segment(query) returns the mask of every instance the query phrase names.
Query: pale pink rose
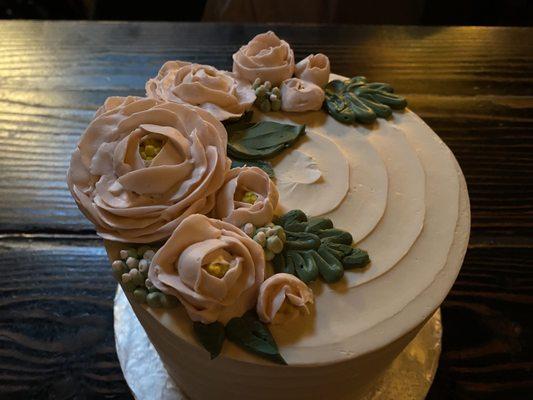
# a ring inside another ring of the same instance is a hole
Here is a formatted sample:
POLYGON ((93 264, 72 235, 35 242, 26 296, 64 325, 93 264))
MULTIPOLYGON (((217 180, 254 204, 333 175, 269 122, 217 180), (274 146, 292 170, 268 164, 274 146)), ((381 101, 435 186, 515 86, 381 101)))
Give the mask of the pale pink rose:
POLYGON ((197 106, 211 113, 216 118, 221 121, 231 118, 238 118, 246 111, 250 109, 256 98, 255 93, 249 82, 235 77, 232 73, 225 71, 220 71, 211 66, 179 61, 168 61, 162 67, 156 77, 149 80, 146 84, 147 96, 155 99, 180 103, 186 103, 197 106))
POLYGON ((263 322, 267 323, 280 324, 294 319, 303 314, 309 314, 309 307, 313 302, 313 294, 310 288, 303 282, 293 275, 285 273, 278 273, 265 280, 261 285, 256 309, 259 317, 263 322))
POLYGON ((153 99, 133 97, 112 97, 100 108, 82 136, 72 156, 67 177, 68 186, 81 211, 93 222, 99 235, 105 239, 138 243, 147 243, 167 238, 183 218, 191 214, 207 213, 213 208, 215 193, 222 185, 230 162, 226 155, 227 134, 222 124, 206 111, 189 105, 157 101, 153 99), (157 155, 143 159, 140 152, 151 142, 160 144, 157 155))
POLYGON ((215 213, 216 217, 234 225, 240 227, 249 222, 256 226, 263 226, 272 220, 279 198, 278 190, 275 185, 268 176, 262 169, 255 167, 243 167, 231 169, 226 176, 224 184, 218 192, 216 198, 215 213), (252 204, 243 200, 246 193, 251 193, 255 200, 252 204))
POLYGON ((302 80, 298 78, 292 78, 284 81, 280 87, 281 95, 281 110, 288 112, 294 112, 315 111, 321 109, 325 95, 323 89, 313 83, 302 80))
POLYGON ((313 83, 322 88, 325 87, 329 80, 330 70, 330 63, 328 57, 323 54, 319 53, 317 54, 312 54, 307 57, 296 64, 295 69, 295 76, 303 80, 313 83))
POLYGON ((282 81, 291 77, 294 71, 294 56, 293 51, 287 42, 280 39, 273 31, 268 32, 256 35, 249 43, 241 47, 237 52, 233 54, 233 71, 237 76, 252 82, 258 77, 262 82, 269 81, 275 86, 279 85, 282 81))
POLYGON ((169 239, 155 254, 150 265, 148 276, 154 285, 164 293, 177 297, 183 305, 192 320, 208 324, 217 321, 225 323, 234 317, 239 317, 255 305, 260 285, 264 279, 265 261, 262 247, 233 225, 198 214, 185 218, 174 231, 169 239), (212 263, 225 266, 224 274, 213 274, 212 263))

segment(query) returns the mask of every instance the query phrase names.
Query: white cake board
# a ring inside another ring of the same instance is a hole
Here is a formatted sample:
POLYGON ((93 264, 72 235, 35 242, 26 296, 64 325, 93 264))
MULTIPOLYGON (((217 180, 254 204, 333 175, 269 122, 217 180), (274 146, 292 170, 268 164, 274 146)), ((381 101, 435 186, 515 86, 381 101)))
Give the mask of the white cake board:
MULTIPOLYGON (((124 376, 136 400, 183 400, 187 399, 179 390, 164 368, 163 364, 134 313, 122 289, 118 286, 114 302, 114 325, 117 353, 124 376)), ((401 400, 405 399, 414 400, 424 399, 431 385, 437 369, 441 348, 442 327, 440 310, 439 308, 419 333, 397 358, 386 372, 383 377, 363 400, 401 400)))

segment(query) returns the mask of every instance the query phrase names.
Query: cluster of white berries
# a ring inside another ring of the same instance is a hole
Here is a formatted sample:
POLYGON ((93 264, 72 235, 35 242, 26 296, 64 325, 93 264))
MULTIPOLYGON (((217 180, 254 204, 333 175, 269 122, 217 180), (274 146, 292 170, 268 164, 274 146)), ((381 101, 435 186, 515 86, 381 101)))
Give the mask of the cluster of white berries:
POLYGON ((113 275, 121 283, 124 290, 133 294, 133 296, 138 303, 146 303, 153 308, 162 307, 169 308, 175 306, 178 302, 176 298, 165 294, 158 290, 148 278, 148 270, 152 259, 155 253, 153 249, 148 246, 142 246, 137 249, 131 248, 120 250, 119 255, 120 259, 113 261, 112 266, 113 275))
POLYGON ((275 255, 281 253, 283 250, 286 239, 286 235, 284 230, 281 226, 269 223, 263 227, 256 228, 253 224, 247 223, 242 228, 243 231, 256 242, 263 247, 266 261, 270 261, 274 259, 275 255))
POLYGON ((256 98, 255 104, 259 107, 262 112, 266 113, 272 111, 279 111, 281 108, 281 93, 279 87, 272 87, 271 81, 266 81, 261 84, 260 79, 257 77, 252 86, 253 89, 255 90, 256 98))

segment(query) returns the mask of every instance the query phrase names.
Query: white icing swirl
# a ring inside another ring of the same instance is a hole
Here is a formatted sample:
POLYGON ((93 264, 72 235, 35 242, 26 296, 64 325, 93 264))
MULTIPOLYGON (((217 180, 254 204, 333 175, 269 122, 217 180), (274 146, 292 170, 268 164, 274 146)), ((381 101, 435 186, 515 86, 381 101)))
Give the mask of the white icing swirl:
POLYGON ((138 243, 147 243, 167 238, 183 218, 193 213, 207 213, 213 208, 215 192, 222 186, 230 162, 226 155, 227 134, 222 124, 206 111, 190 105, 162 102, 151 99, 132 97, 123 98, 114 97, 108 99, 98 111, 81 138, 72 156, 67 178, 69 188, 80 209, 95 224, 98 234, 105 239, 138 243), (140 149, 149 141, 154 140, 161 144, 159 151, 154 157, 143 159, 140 149))
POLYGON ((271 221, 278 202, 279 196, 278 191, 275 185, 264 171, 256 167, 243 167, 231 169, 226 176, 225 182, 222 188, 217 192, 215 211, 216 217, 234 225, 240 227, 249 222, 256 226, 262 226, 271 221), (256 198, 252 203, 243 201, 243 198, 247 193, 251 193, 256 198))
POLYGON ((294 56, 293 51, 287 42, 280 39, 273 31, 268 32, 256 35, 249 43, 241 47, 237 52, 233 54, 233 71, 237 76, 252 82, 258 77, 262 82, 269 81, 275 86, 277 86, 283 81, 291 77, 294 71, 294 56))
POLYGON ((220 71, 211 66, 179 61, 168 61, 162 67, 156 77, 149 80, 146 84, 147 96, 160 100, 191 104, 204 109, 221 121, 226 119, 240 117, 246 110, 250 109, 256 97, 254 92, 249 83, 241 79, 236 78, 233 74, 226 71, 220 71))
POLYGON ((295 76, 303 80, 313 83, 322 88, 325 87, 329 80, 330 70, 330 65, 329 58, 323 54, 319 53, 317 54, 312 54, 307 57, 296 64, 295 69, 295 76))
POLYGON ((349 166, 348 161, 339 147, 326 136, 308 130, 304 138, 294 145, 290 152, 285 152, 273 159, 273 164, 277 179, 277 186, 280 195, 281 211, 285 212, 294 209, 303 209, 310 216, 318 216, 332 211, 341 204, 349 190, 349 166))
POLYGON ((256 309, 259 317, 263 322, 268 323, 279 324, 293 320, 302 314, 309 314, 308 306, 313 303, 313 292, 307 286, 307 285, 293 275, 284 273, 278 273, 265 280, 261 285, 256 309))
POLYGON ((203 215, 195 214, 184 219, 173 232, 170 238, 155 254, 150 265, 148 277, 156 287, 166 294, 176 296, 183 305, 192 320, 208 324, 217 321, 225 323, 232 318, 240 316, 255 305, 259 288, 264 279, 265 263, 263 249, 243 232, 229 223, 209 218, 203 215), (210 273, 208 268, 213 262, 226 264, 227 271, 217 276, 210 273))
POLYGON ((292 78, 284 81, 281 86, 281 99, 282 97, 281 110, 288 112, 294 112, 315 111, 321 109, 325 96, 324 91, 318 86, 313 83, 296 78, 292 78))

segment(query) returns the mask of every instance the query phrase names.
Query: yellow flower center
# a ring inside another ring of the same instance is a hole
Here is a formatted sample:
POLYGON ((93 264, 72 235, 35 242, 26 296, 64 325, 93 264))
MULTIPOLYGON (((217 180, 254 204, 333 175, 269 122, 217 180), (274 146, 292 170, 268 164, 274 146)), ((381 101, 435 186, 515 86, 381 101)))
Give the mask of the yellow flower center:
POLYGON ((230 264, 221 256, 220 256, 215 259, 215 260, 204 267, 207 272, 211 275, 216 277, 220 279, 220 278, 224 277, 227 272, 229 269, 230 264))
POLYGON ((256 201, 258 197, 259 196, 255 193, 250 191, 246 191, 242 198, 242 202, 248 203, 253 205, 256 201))
POLYGON ((148 138, 140 143, 139 147, 139 151, 142 159, 146 161, 150 161, 160 152, 163 145, 163 142, 160 140, 152 138, 148 138))

